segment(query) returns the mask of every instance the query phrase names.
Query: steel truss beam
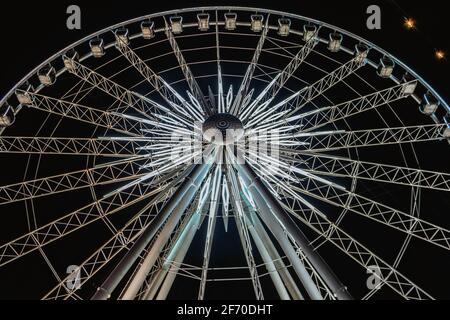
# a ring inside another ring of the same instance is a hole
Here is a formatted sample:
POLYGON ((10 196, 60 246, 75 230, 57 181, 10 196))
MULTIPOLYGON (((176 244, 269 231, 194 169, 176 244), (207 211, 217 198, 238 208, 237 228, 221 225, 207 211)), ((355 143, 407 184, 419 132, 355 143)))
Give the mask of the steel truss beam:
MULTIPOLYGON (((84 261, 79 266, 79 273, 80 277, 79 282, 81 287, 121 252, 126 249, 136 241, 143 231, 150 223, 155 216, 152 209, 163 200, 163 195, 170 196, 173 191, 169 186, 172 184, 167 184, 160 190, 156 190, 150 194, 154 195, 160 192, 160 195, 149 203, 132 218, 122 229, 106 242, 84 261)), ((75 299, 77 288, 68 288, 67 283, 71 276, 69 275, 61 281, 49 292, 44 296, 43 300, 71 299, 75 299)))
POLYGON ((317 36, 320 30, 320 26, 315 33, 301 48, 297 54, 293 57, 289 63, 281 72, 281 74, 268 93, 268 94, 263 101, 266 101, 270 99, 275 97, 281 89, 287 82, 307 58, 314 49, 319 42, 317 36))
POLYGON ((114 130, 120 133, 133 136, 142 136, 142 129, 151 129, 146 123, 129 117, 125 117, 121 114, 117 113, 113 113, 96 109, 78 104, 63 100, 49 97, 44 95, 17 90, 32 97, 32 103, 28 106, 36 109, 76 120, 92 124, 92 125, 114 130))
POLYGON ((186 100, 181 97, 174 89, 149 67, 128 45, 119 39, 118 41, 121 45, 116 46, 120 52, 129 62, 144 78, 148 83, 154 87, 156 91, 160 94, 169 105, 177 105, 182 104, 186 110, 182 110, 182 114, 189 120, 192 115, 198 118, 195 118, 200 121, 204 115, 200 115, 198 111, 194 108, 189 105, 186 100))
POLYGON ((319 128, 339 120, 347 118, 352 116, 393 102, 409 96, 409 94, 405 94, 404 88, 413 82, 409 82, 407 83, 398 85, 360 97, 347 102, 341 103, 333 106, 315 110, 303 114, 296 123, 298 125, 302 128, 302 132, 308 132, 319 128))
POLYGON ((311 150, 315 152, 321 152, 349 148, 375 146, 393 144, 427 141, 438 140, 444 140, 443 133, 446 127, 446 124, 429 125, 405 127, 388 128, 353 131, 338 131, 323 135, 305 134, 300 140, 306 144, 306 150, 311 150))
MULTIPOLYGON (((391 266, 353 238, 328 219, 325 215, 313 207, 304 208, 297 210, 284 205, 285 210, 301 221, 309 226, 313 230, 336 246, 363 267, 369 271, 372 266, 377 266, 381 272, 381 276, 377 276, 381 282, 383 282, 400 295, 406 299, 432 299, 431 296, 391 266)), ((297 203, 302 206, 306 205, 303 203, 297 203)))
POLYGON ((274 106, 269 108, 269 105, 281 89, 300 66, 306 59, 310 53, 311 53, 318 42, 316 37, 317 32, 311 39, 307 41, 297 54, 294 56, 286 67, 272 79, 270 83, 264 88, 253 102, 247 106, 243 106, 245 109, 240 116, 242 122, 248 118, 253 119, 245 125, 250 128, 257 120, 261 120, 264 116, 268 116, 270 112, 273 112, 281 108, 290 101, 296 98, 301 92, 298 92, 274 106))
POLYGON ((125 181, 138 178, 143 174, 140 168, 146 161, 140 160, 135 158, 98 166, 94 168, 76 171, 68 173, 32 180, 0 187, 0 204, 6 204, 55 194, 103 184, 119 183, 125 181))
POLYGON ((450 191, 450 174, 419 169, 389 165, 360 161, 322 154, 301 153, 303 154, 297 154, 294 161, 307 171, 318 174, 353 178, 397 184, 414 187, 426 188, 445 191, 450 191))
POLYGON ((349 210, 362 216, 390 227, 445 249, 450 250, 450 231, 408 214, 354 193, 344 190, 340 190, 332 185, 320 182, 313 178, 307 177, 299 182, 299 187, 293 187, 293 190, 309 195, 318 199, 349 210))
POLYGON ((299 95, 297 93, 295 99, 289 103, 291 111, 285 116, 287 117, 291 116, 304 107, 305 105, 324 93, 336 84, 340 82, 349 76, 354 73, 363 66, 367 63, 356 57, 351 60, 340 67, 329 73, 325 76, 311 85, 302 90, 299 95))
POLYGON ((126 106, 122 113, 125 113, 128 108, 133 109, 148 118, 154 118, 150 115, 155 111, 155 108, 150 108, 150 106, 156 107, 158 104, 153 101, 127 89, 113 81, 90 69, 79 62, 69 58, 70 57, 64 57, 67 59, 74 65, 73 69, 68 71, 86 82, 99 89, 112 97, 126 106))
POLYGON ((113 194, 109 197, 102 199, 96 201, 43 226, 36 229, 0 247, 0 267, 46 245, 64 237, 69 234, 132 205, 149 197, 162 189, 150 185, 144 186, 137 184, 130 188, 113 194))
POLYGON ((45 137, 14 137, 2 136, 0 139, 0 153, 13 153, 36 154, 54 154, 92 156, 119 157, 123 157, 138 156, 137 151, 141 143, 131 140, 98 139, 88 138, 67 138, 45 137))
POLYGON ((171 46, 175 56, 188 84, 189 87, 194 96, 202 105, 206 114, 210 115, 212 111, 210 105, 206 99, 191 70, 185 59, 171 30, 166 20, 165 21, 165 26, 166 24, 165 33, 171 46))
POLYGON ((247 94, 258 62, 260 56, 265 42, 268 31, 269 31, 268 24, 269 19, 267 18, 265 26, 262 32, 255 50, 254 54, 245 74, 237 93, 236 97, 232 106, 230 113, 236 115, 238 114, 241 107, 241 102, 242 104, 244 98, 247 94))

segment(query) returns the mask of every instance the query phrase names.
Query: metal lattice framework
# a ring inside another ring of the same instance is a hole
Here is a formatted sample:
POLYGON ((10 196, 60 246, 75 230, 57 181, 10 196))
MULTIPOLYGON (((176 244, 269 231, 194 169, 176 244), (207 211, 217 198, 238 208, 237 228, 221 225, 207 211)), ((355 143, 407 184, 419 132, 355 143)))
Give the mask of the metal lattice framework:
MULTIPOLYGON (((440 285, 408 268, 408 254, 416 241, 435 250, 446 262, 450 257, 450 223, 435 212, 449 209, 443 199, 450 190, 450 174, 447 162, 422 169, 422 157, 448 157, 450 133, 449 106, 420 76, 380 47, 335 26, 293 14, 262 9, 235 7, 204 7, 151 14, 107 28, 71 45, 41 64, 12 89, 1 101, 0 144, 4 182, 0 183, 0 206, 5 215, 20 208, 26 212, 26 228, 9 230, 0 241, 0 273, 27 260, 43 262, 51 274, 48 288, 18 288, 38 299, 164 299, 186 295, 177 291, 179 279, 191 283, 183 286, 193 299, 205 299, 219 289, 221 297, 229 291, 220 289, 226 283, 235 283, 240 290, 246 286, 254 299, 355 299, 383 298, 385 291, 405 299, 434 299, 440 285), (54 253, 75 251, 76 266, 69 272, 54 253), (219 257, 225 241, 234 241, 230 257, 219 257), (229 144, 224 129, 242 127, 229 144), (212 127, 225 141, 211 140, 207 129, 212 127), (386 243, 372 243, 384 233, 386 243), (344 272, 347 265, 357 272, 344 272)), ((24 224, 20 217, 12 217, 12 225, 24 224)))

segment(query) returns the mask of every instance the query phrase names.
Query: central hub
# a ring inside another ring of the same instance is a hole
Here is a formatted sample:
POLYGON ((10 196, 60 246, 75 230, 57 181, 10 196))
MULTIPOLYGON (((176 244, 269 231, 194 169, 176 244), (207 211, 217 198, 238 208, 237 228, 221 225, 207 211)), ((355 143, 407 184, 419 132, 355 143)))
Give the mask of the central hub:
POLYGON ((227 145, 232 144, 242 138, 244 134, 244 127, 242 123, 238 118, 233 115, 226 113, 219 113, 211 116, 203 123, 202 130, 204 139, 209 142, 220 145, 227 145))

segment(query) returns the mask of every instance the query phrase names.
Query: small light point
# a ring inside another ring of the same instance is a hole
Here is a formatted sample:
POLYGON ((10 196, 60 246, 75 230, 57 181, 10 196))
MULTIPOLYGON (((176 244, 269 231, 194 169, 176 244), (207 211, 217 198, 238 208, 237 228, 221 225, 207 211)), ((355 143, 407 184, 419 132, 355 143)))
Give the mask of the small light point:
POLYGON ((417 29, 416 28, 416 20, 410 17, 405 17, 404 20, 404 27, 409 30, 417 29))
POLYGON ((446 57, 446 52, 442 50, 438 49, 435 52, 435 58, 440 61, 440 60, 444 60, 446 57))

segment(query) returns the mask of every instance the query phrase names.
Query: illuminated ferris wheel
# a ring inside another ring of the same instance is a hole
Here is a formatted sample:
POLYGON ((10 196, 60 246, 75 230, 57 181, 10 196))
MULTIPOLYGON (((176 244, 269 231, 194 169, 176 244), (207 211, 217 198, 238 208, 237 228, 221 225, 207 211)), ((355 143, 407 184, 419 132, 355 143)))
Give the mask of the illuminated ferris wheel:
POLYGON ((449 258, 450 238, 448 211, 449 173, 450 110, 446 102, 420 76, 383 49, 338 27, 297 15, 262 9, 234 7, 203 7, 152 14, 115 25, 79 41, 45 61, 21 81, 2 99, 0 109, 2 176, 0 183, 0 208, 3 215, 0 248, 0 279, 7 284, 12 274, 26 278, 31 265, 36 276, 16 286, 17 296, 48 299, 158 299, 185 298, 198 299, 243 297, 261 299, 354 299, 385 298, 426 299, 439 298, 439 284, 430 285, 432 268, 413 267, 416 252, 427 252, 425 266, 449 258))

